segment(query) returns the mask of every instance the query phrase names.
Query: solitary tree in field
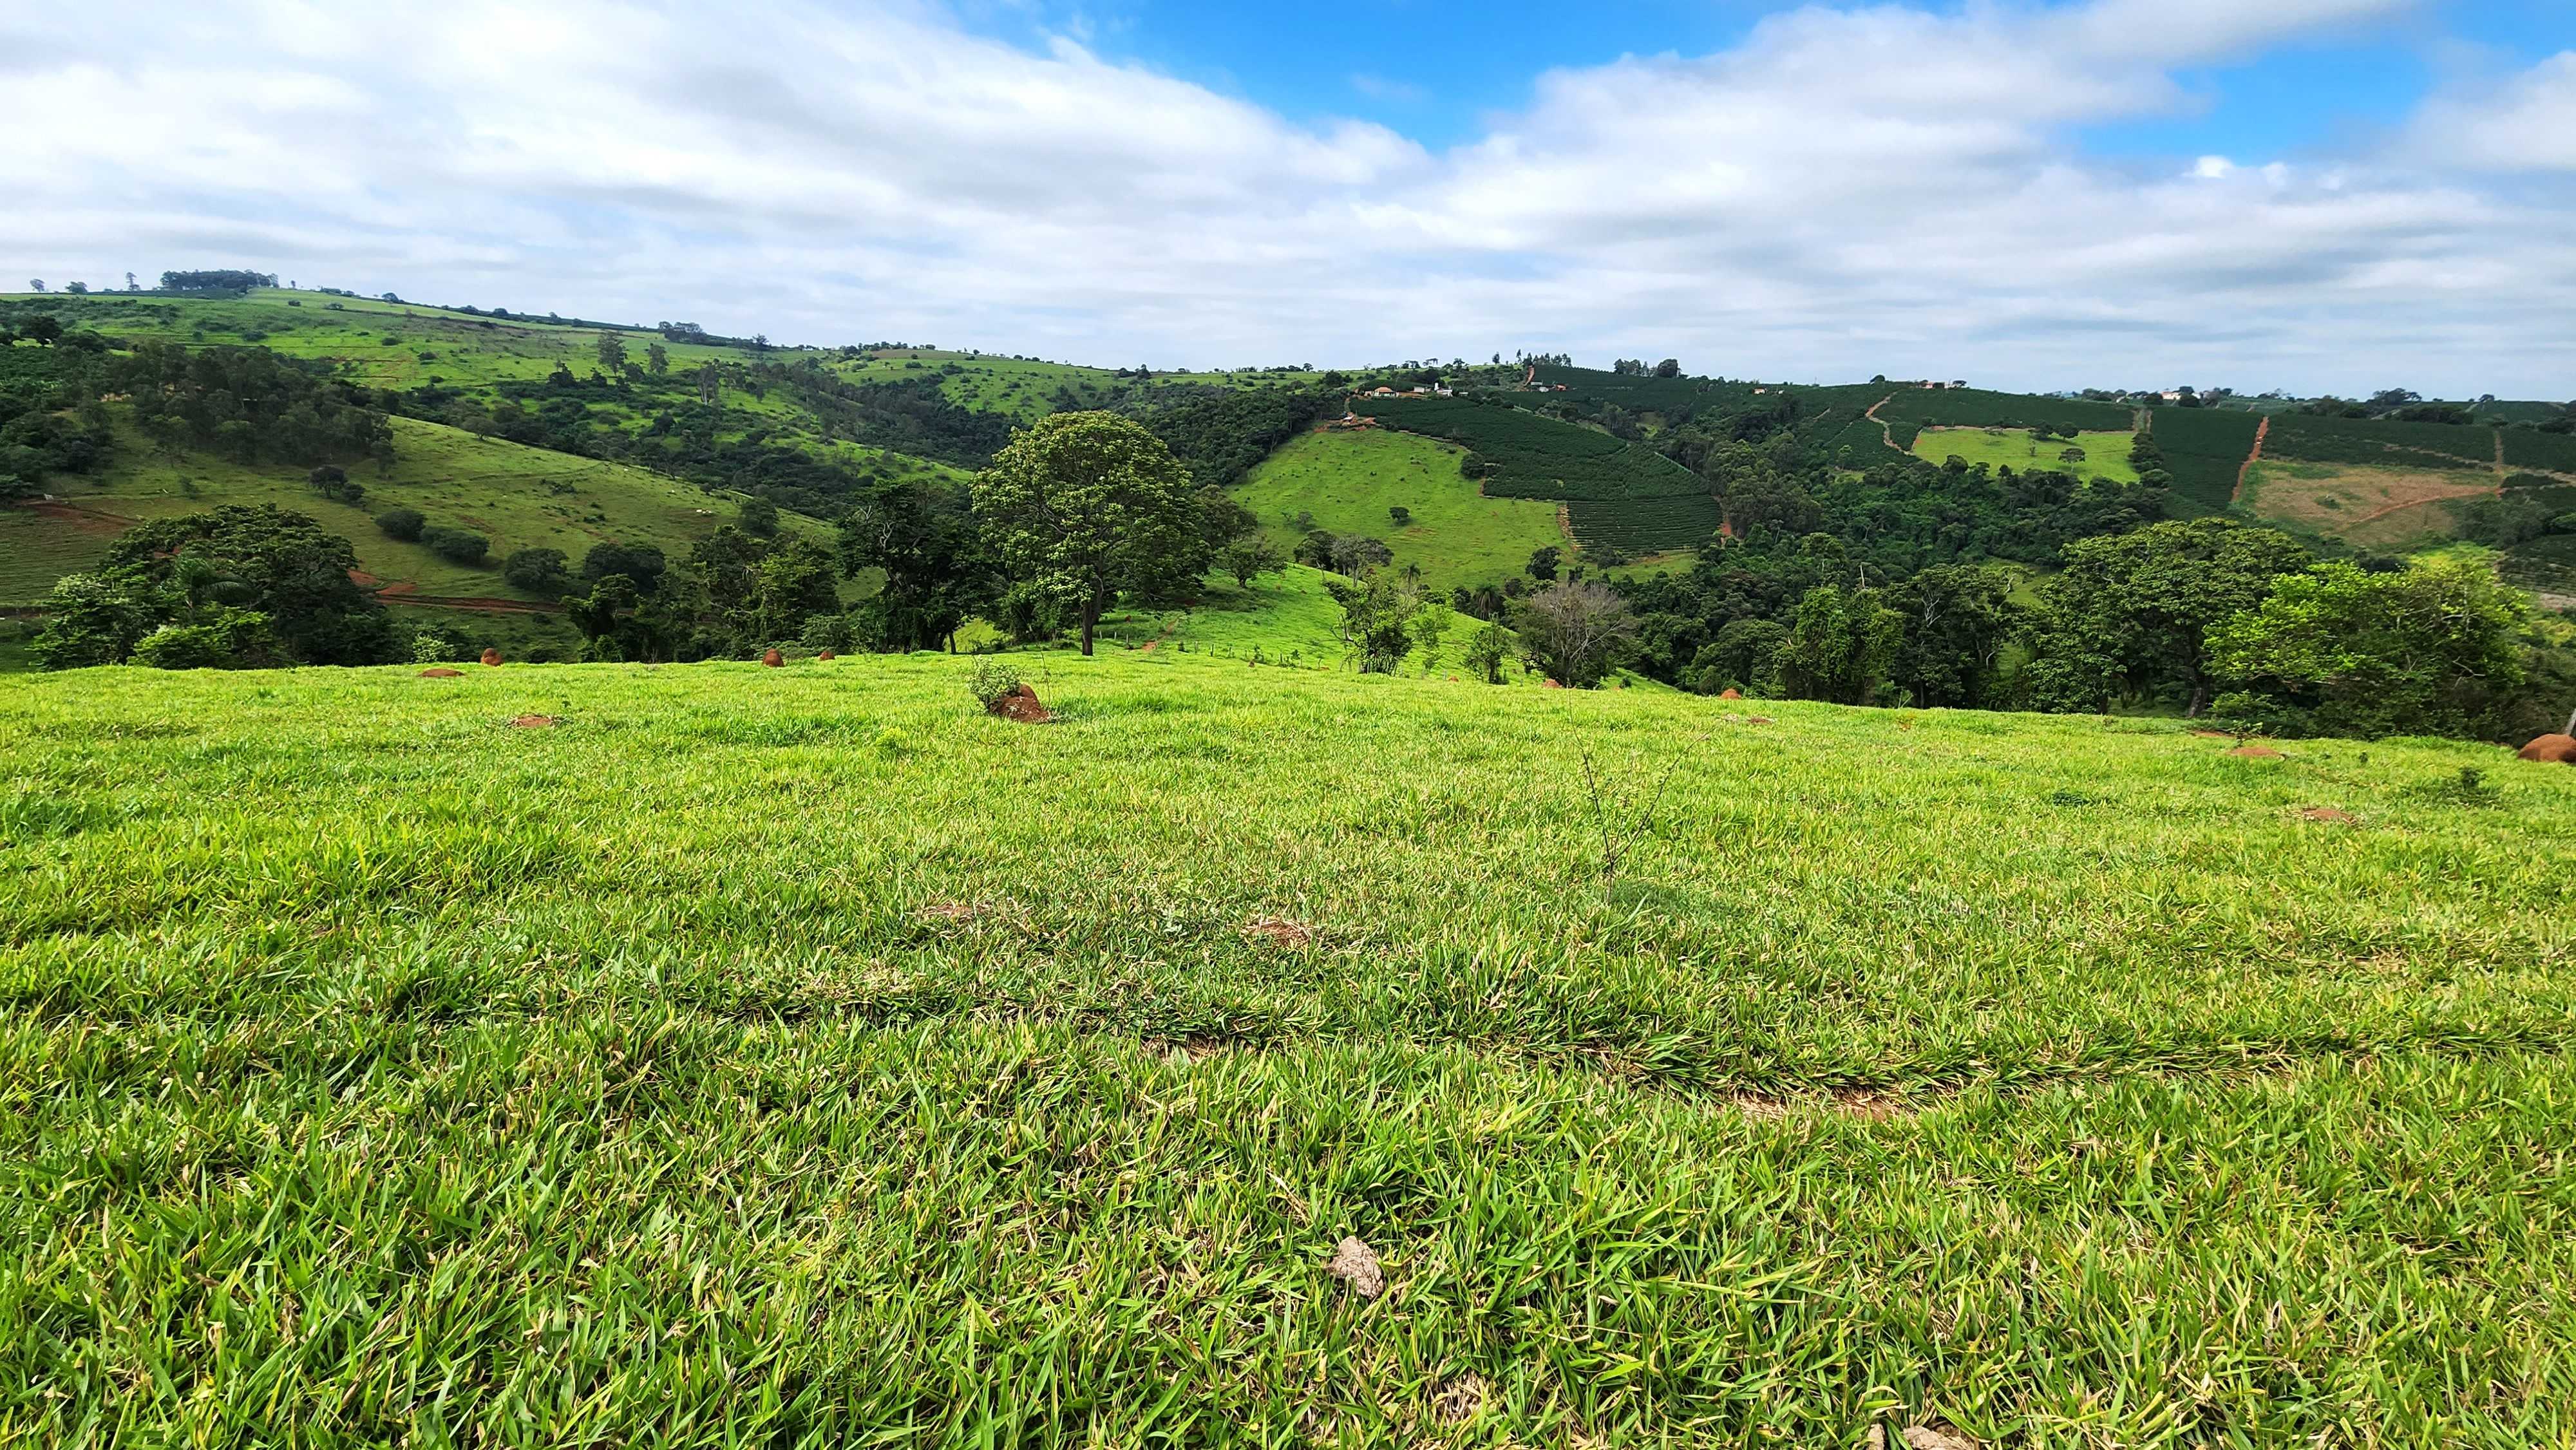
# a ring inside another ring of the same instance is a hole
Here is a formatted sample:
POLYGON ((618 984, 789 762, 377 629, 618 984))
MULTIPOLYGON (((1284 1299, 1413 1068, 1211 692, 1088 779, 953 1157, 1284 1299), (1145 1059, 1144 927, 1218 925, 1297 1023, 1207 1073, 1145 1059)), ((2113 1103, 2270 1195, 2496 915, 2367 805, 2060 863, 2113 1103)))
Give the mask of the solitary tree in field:
POLYGON ((29 283, 30 292, 41 294, 47 290, 44 281, 40 279, 31 279, 29 283))
POLYGON ((1012 583, 1030 585, 1059 603, 1079 621, 1081 651, 1092 654, 1098 620, 1123 590, 1160 591, 1183 586, 1204 571, 1209 549, 1200 532, 1200 508, 1188 473, 1159 438, 1136 422, 1103 411, 1053 414, 1015 436, 974 484, 974 507, 1012 583))
POLYGON ((614 333, 603 332, 597 337, 596 349, 599 366, 603 371, 613 374, 622 371, 627 357, 625 345, 621 337, 614 333))
POLYGON ((1636 623, 1624 601, 1604 584, 1571 582, 1556 584, 1532 597, 1518 614, 1523 648, 1550 676, 1571 689, 1596 687, 1636 637, 1636 623))
POLYGON ((669 356, 667 350, 662 344, 656 342, 647 345, 647 366, 650 373, 656 376, 661 376, 667 373, 669 365, 669 356))

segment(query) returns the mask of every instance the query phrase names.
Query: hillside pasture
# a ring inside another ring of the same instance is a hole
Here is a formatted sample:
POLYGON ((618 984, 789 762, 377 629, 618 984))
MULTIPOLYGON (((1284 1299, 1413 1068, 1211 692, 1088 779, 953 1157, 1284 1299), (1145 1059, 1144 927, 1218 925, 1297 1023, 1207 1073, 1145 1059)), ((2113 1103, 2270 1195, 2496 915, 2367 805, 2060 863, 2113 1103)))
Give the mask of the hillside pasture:
POLYGON ((1518 574, 1534 550, 1565 543, 1554 504, 1530 498, 1486 497, 1462 471, 1462 447, 1394 430, 1326 431, 1300 434, 1259 466, 1232 496, 1253 514, 1284 553, 1302 539, 1301 516, 1329 532, 1365 534, 1387 541, 1397 567, 1420 565, 1427 583, 1442 590, 1461 584, 1490 584, 1518 574), (1397 505, 1408 509, 1411 522, 1398 528, 1389 511, 1397 505))
POLYGON ((2564 836, 2576 773, 2463 744, 2299 742, 2259 759, 2168 724, 1545 691, 1272 669, 1173 649, 1043 658, 1051 727, 986 718, 950 657, 755 665, 266 673, 95 671, 0 684, 0 1087, 11 1192, 0 1197, 0 1396, 29 1443, 1180 1444, 1858 1445, 1885 1426, 1944 1424, 1985 1444, 2550 1445, 2576 1436, 2576 1205, 2565 1154, 2576 1112, 2576 978, 2564 836), (1605 891, 1587 776, 1640 810, 1669 767, 1661 811, 1605 891), (1367 1299, 1325 1271, 1346 1236, 1374 1251, 1385 1292, 1367 1299))
POLYGON ((2269 458, 2249 470, 2240 505, 2257 518, 2303 534, 2364 548, 2401 551, 2449 539, 2455 523, 2449 504, 2497 495, 2495 482, 2449 470, 2350 466, 2269 458))
POLYGON ((605 333, 619 337, 634 362, 642 364, 649 345, 663 345, 675 371, 713 361, 748 361, 749 351, 670 341, 650 328, 602 328, 377 300, 260 288, 238 298, 197 298, 105 293, 12 298, 17 305, 39 303, 70 327, 88 327, 119 339, 160 341, 188 346, 261 346, 285 356, 329 362, 345 376, 370 388, 408 390, 439 379, 451 387, 543 379, 560 364, 585 375, 597 367, 598 339, 605 333))
POLYGON ((1630 554, 1702 547, 1718 527, 1719 514, 1706 481, 1647 446, 1628 443, 1603 431, 1546 418, 1517 407, 1459 399, 1364 399, 1354 399, 1353 408, 1389 427, 1449 440, 1470 450, 1483 470, 1482 490, 1489 497, 1566 501, 1578 542, 1612 546, 1630 554))
POLYGON ((2128 461, 2135 434, 2128 430, 2084 433, 2072 440, 2052 436, 2045 444, 2037 441, 2025 430, 1944 427, 1924 429, 1916 435, 1912 455, 1939 466, 1955 455, 1971 465, 1982 464, 1997 470, 2007 467, 2021 473, 2040 471, 2067 473, 2083 479, 2105 478, 2122 483, 2137 483, 2138 474, 2128 461), (2069 447, 2081 449, 2086 456, 2079 462, 2065 462, 2061 456, 2069 447))

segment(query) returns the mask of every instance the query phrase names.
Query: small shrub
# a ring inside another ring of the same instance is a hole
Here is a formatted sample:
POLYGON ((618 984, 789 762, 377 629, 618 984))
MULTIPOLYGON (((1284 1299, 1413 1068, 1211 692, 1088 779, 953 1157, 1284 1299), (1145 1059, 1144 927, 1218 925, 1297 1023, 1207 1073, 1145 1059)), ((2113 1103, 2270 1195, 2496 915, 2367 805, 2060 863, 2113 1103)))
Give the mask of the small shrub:
POLYGON ((979 706, 989 711, 999 701, 1020 689, 1023 682, 1015 668, 999 656, 978 657, 969 679, 970 692, 979 706))
POLYGON ((417 510, 406 508, 394 508, 377 515, 375 521, 380 530, 389 537, 402 541, 415 542, 421 540, 426 524, 425 516, 417 510))
POLYGON ((422 628, 412 636, 411 657, 415 664, 438 664, 467 659, 470 653, 465 645, 453 637, 435 628, 422 628))
POLYGON ((486 537, 468 530, 445 526, 433 526, 423 530, 418 540, 442 556, 460 564, 479 565, 485 562, 490 550, 490 542, 486 537))

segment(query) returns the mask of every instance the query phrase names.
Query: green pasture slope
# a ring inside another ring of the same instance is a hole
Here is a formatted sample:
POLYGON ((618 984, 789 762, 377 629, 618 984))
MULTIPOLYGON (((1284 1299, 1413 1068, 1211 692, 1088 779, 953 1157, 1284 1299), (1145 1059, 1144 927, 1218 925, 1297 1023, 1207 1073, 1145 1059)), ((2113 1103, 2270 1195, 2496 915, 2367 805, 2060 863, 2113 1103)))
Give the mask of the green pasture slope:
POLYGON ((2049 471, 2069 472, 2085 479, 2104 478, 2123 483, 2137 483, 2139 474, 2129 461, 2135 434, 2127 430, 2079 434, 2074 441, 2054 436, 2046 443, 2036 442, 2029 431, 1944 426, 1918 431, 1912 450, 1915 456, 1939 466, 1955 455, 1972 465, 1981 463, 1996 469, 2009 466, 2018 472, 2049 471), (2065 462, 2062 456, 2070 447, 2080 448, 2086 455, 2081 462, 2065 462))
POLYGON ((1433 588, 1493 583, 1519 574, 1535 549, 1566 544, 1552 503, 1524 498, 1487 497, 1462 471, 1465 449, 1402 431, 1316 431, 1296 437, 1258 467, 1233 495, 1285 551, 1301 540, 1300 515, 1331 532, 1365 534, 1388 541, 1397 568, 1417 563, 1433 588), (1411 523, 1396 526, 1390 508, 1406 507, 1411 523))
MULTIPOLYGON (((191 514, 225 504, 274 504, 308 514, 355 544, 361 568, 396 594, 535 601, 503 581, 499 565, 519 548, 557 547, 575 562, 596 542, 655 544, 674 556, 737 516, 740 502, 643 469, 477 437, 452 428, 395 417, 396 463, 389 477, 364 464, 351 471, 367 494, 355 507, 324 498, 309 485, 303 469, 279 465, 243 466, 204 452, 164 453, 131 429, 124 429, 112 464, 95 476, 58 475, 51 482, 61 506, 0 508, 0 605, 40 601, 60 575, 96 565, 120 530, 144 519, 191 514), (388 538, 374 523, 374 515, 399 507, 418 509, 431 524, 468 528, 494 541, 487 565, 455 564, 424 546, 388 538)), ((782 528, 829 540, 826 526, 794 514, 781 514, 782 528)))
POLYGON ((1290 670, 1166 650, 1047 660, 1050 727, 985 718, 943 656, 798 665, 209 673, 89 672, 1 681, 0 1113, 0 1426, 25 1444, 1860 1444, 1869 1424, 1946 1423, 1991 1445, 2546 1445, 2576 1437, 2576 976, 2565 830, 2576 774, 2457 744, 2302 742, 2259 760, 2159 723, 1723 704, 1669 694, 1548 692, 1290 670), (1585 751, 1625 811, 1672 785, 1605 899, 1585 751), (1382 1260, 1385 1294, 1363 1301, 1324 1272, 1346 1235, 1382 1260))
POLYGON ((1483 467, 1482 490, 1489 497, 1567 501, 1578 542, 1639 554, 1701 547, 1717 533, 1723 518, 1706 481, 1646 446, 1628 443, 1605 432, 1543 417, 1519 407, 1461 399, 1356 399, 1352 408, 1392 428, 1455 442, 1473 452, 1483 467))

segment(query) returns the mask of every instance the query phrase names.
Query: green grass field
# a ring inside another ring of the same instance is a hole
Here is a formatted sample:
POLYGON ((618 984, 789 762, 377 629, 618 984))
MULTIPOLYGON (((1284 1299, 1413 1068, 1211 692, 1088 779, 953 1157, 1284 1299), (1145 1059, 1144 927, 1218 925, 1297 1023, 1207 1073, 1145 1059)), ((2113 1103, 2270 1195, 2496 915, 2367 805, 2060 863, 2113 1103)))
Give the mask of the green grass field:
POLYGON ((2301 742, 2258 760, 2160 723, 1888 711, 1528 690, 1266 668, 1165 649, 1042 659, 1051 727, 985 718, 944 656, 797 665, 191 674, 95 671, 0 681, 0 1175, 0 1437, 26 1443, 1859 1445, 1868 1424, 1935 1423, 2008 1445, 2545 1445, 2576 1436, 2576 983, 2565 834, 2576 774, 2460 744, 2301 742), (1624 815, 1672 783, 1605 900, 1585 753, 1624 815), (1372 1246, 1388 1287, 1365 1302, 1323 1270, 1345 1235, 1372 1246))
MULTIPOLYGON (((42 304, 70 326, 89 327, 119 338, 148 339, 191 346, 258 345, 287 356, 344 363, 354 379, 372 388, 412 389, 438 379, 456 388, 543 378, 560 363, 585 374, 596 367, 600 328, 465 313, 421 304, 330 296, 310 291, 260 289, 238 298, 191 298, 116 294, 13 296, 6 301, 42 304)), ((605 329, 618 335, 639 364, 649 343, 664 345, 676 370, 715 360, 742 362, 752 355, 743 350, 666 341, 650 329, 605 329)))
POLYGON ((2107 478, 2120 483, 2136 483, 2139 475, 2128 459, 2134 443, 2134 432, 2085 432, 2073 441, 2053 437, 2046 445, 2035 442, 2026 430, 1926 429, 1917 434, 1912 450, 1914 455, 1938 466, 1954 455, 1972 465, 1983 463, 1994 469, 2010 467, 2017 472, 2054 471, 2071 473, 2082 479, 2107 478), (2065 462, 2061 456, 2069 447, 2081 449, 2086 456, 2079 462, 2065 462))
POLYGON ((1233 493, 1284 551, 1304 537, 1298 516, 1311 515, 1317 527, 1337 533, 1361 533, 1388 541, 1398 567, 1417 563, 1433 587, 1494 583, 1519 574, 1536 548, 1569 544, 1558 525, 1556 505, 1540 500, 1484 497, 1459 468, 1465 450, 1426 437, 1387 430, 1305 433, 1272 455, 1233 493), (1399 529, 1388 510, 1398 504, 1410 510, 1412 522, 1399 529))
MULTIPOLYGON (((111 467, 95 476, 57 476, 51 483, 64 507, 0 509, 0 604, 39 601, 60 575, 96 564, 120 528, 144 519, 194 513, 225 504, 274 504, 308 514, 354 542, 361 568, 398 595, 531 599, 502 580, 499 564, 511 551, 533 547, 561 548, 574 563, 597 542, 652 543, 675 555, 738 514, 739 502, 641 468, 536 449, 397 416, 393 421, 398 459, 389 478, 364 465, 351 473, 368 491, 357 507, 323 498, 309 485, 301 468, 238 465, 204 452, 166 456, 128 428, 111 467), (392 540, 374 524, 374 515, 399 506, 420 510, 431 523, 467 527, 494 541, 487 567, 461 566, 419 544, 392 540)), ((783 513, 781 527, 829 539, 824 524, 783 513)))

